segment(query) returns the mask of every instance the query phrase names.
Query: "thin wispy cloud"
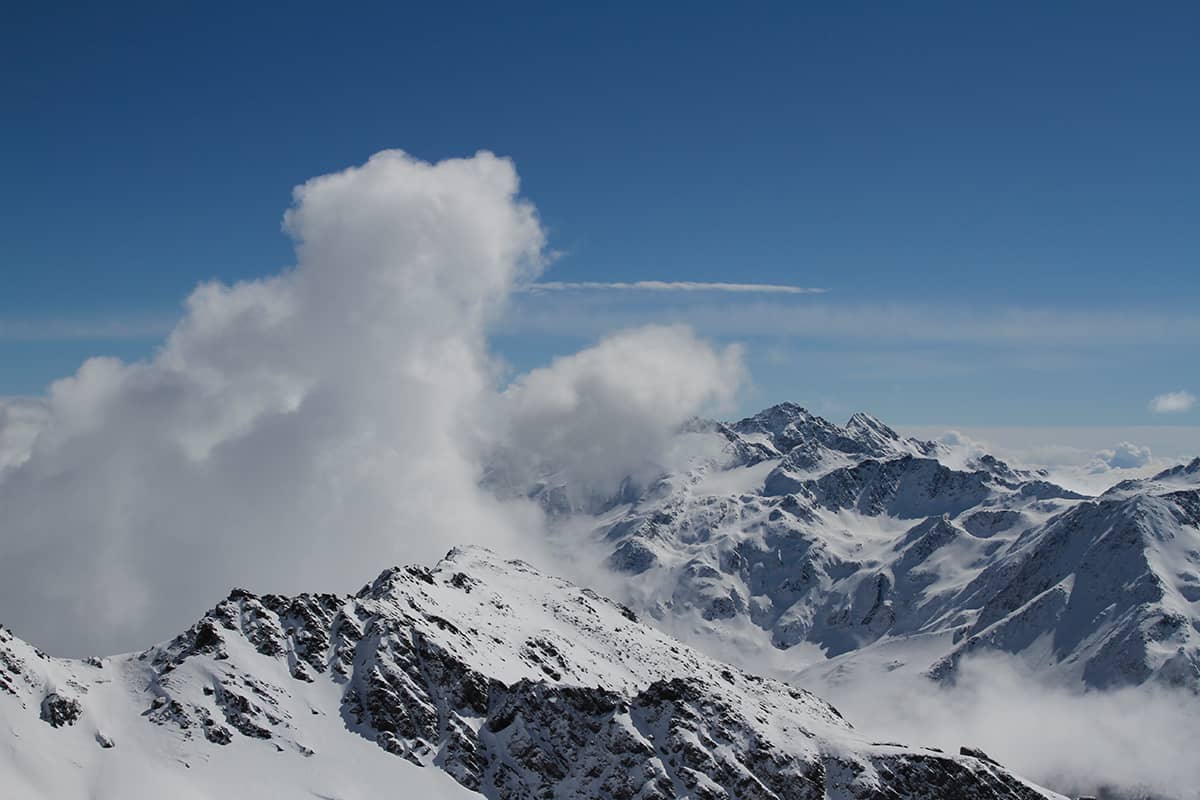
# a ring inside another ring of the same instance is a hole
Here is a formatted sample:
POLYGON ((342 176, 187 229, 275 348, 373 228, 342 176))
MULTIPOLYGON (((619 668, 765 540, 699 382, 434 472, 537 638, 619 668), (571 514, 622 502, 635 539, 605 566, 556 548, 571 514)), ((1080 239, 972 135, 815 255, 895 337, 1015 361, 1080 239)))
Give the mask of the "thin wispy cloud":
POLYGON ((160 338, 164 336, 173 328, 174 321, 168 317, 137 314, 106 318, 87 317, 75 319, 58 317, 35 319, 0 319, 0 341, 30 342, 43 341, 117 340, 160 338))
POLYGON ((1195 406, 1197 398, 1189 392, 1181 390, 1158 395, 1151 400, 1149 406, 1154 413, 1180 413, 1189 411, 1195 406))
POLYGON ((821 294, 829 291, 824 288, 804 287, 780 284, 646 280, 630 282, 598 282, 594 281, 574 282, 564 282, 550 281, 531 284, 526 287, 526 291, 533 292, 606 290, 623 291, 702 292, 752 293, 757 294, 821 294))

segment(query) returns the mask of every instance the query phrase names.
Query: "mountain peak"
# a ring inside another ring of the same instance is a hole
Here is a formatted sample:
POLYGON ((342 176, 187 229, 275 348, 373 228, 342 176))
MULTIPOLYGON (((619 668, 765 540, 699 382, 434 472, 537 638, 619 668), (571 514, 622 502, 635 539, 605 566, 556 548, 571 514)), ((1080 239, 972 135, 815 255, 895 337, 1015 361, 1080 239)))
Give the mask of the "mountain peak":
POLYGON ((1107 489, 1100 497, 1104 498, 1113 498, 1140 494, 1151 495, 1160 495, 1183 491, 1200 490, 1200 456, 1185 464, 1179 464, 1164 470, 1151 477, 1125 480, 1107 489))
POLYGON ((793 402, 786 401, 767 408, 737 422, 731 427, 740 432, 759 432, 774 435, 779 435, 790 425, 797 422, 810 420, 816 417, 805 408, 793 402))
POLYGON ((874 416, 864 412, 856 412, 850 418, 844 428, 855 438, 866 438, 880 442, 898 442, 902 439, 898 433, 874 416))

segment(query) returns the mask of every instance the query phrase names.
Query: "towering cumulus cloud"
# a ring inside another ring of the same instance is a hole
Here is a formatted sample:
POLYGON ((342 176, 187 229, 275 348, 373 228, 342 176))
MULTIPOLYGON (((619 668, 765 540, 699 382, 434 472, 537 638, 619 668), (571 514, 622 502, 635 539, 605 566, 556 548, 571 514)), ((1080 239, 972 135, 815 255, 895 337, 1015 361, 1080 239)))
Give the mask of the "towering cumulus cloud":
POLYGON ((538 461, 551 462, 587 427, 622 415, 633 429, 663 430, 720 398, 741 373, 737 352, 716 353, 685 329, 635 329, 517 382, 506 394, 488 350, 487 334, 514 289, 538 276, 543 266, 544 235, 533 206, 520 198, 513 164, 488 153, 429 165, 393 150, 378 154, 361 167, 313 179, 298 188, 284 226, 296 242, 297 266, 274 277, 233 285, 203 284, 188 299, 185 314, 153 359, 133 364, 106 358, 89 360, 37 402, 0 409, 0 613, 19 633, 58 653, 73 654, 133 646, 174 631, 235 583, 269 591, 349 589, 390 563, 433 559, 453 543, 476 541, 510 550, 540 525, 531 504, 497 500, 477 487, 490 450, 528 445, 547 449, 538 461), (639 341, 679 366, 672 373, 638 370, 634 381, 611 380, 602 375, 614 348, 639 349, 639 341), (569 388, 585 396, 596 386, 604 389, 573 422, 561 394, 569 388), (555 425, 553 438, 532 434, 543 411, 555 425))

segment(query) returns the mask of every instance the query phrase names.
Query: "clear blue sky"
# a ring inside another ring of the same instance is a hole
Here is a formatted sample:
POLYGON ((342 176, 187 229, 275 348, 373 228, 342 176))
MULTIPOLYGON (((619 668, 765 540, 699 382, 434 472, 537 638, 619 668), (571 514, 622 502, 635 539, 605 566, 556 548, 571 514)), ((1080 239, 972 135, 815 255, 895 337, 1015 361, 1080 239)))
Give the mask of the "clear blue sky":
POLYGON ((496 345, 519 368, 569 350, 616 322, 687 318, 708 336, 746 342, 755 382, 747 407, 790 398, 839 417, 863 407, 896 422, 1024 425, 1198 423, 1200 410, 1154 416, 1146 405, 1155 394, 1200 387, 1200 7, 1193 3, 613 4, 587 11, 574 4, 206 4, 24 5, 7 9, 0 36, 0 395, 34 394, 93 354, 146 355, 198 280, 263 276, 291 263, 290 244, 278 227, 293 185, 395 146, 430 160, 487 149, 512 157, 562 256, 546 278, 561 281, 691 280, 782 283, 829 288, 827 295, 745 297, 722 294, 561 293, 523 299, 496 345))

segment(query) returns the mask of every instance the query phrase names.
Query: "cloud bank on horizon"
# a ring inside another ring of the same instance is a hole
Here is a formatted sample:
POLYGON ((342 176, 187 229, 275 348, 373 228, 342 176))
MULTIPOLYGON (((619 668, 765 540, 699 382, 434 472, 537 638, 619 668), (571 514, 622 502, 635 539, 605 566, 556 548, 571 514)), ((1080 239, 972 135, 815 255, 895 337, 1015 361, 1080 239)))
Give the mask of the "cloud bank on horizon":
MULTIPOLYGON (((919 438, 934 438, 951 449, 944 461, 957 468, 969 470, 971 461, 986 454, 998 457, 1010 464, 1022 468, 1043 470, 1051 481, 1066 488, 1086 494, 1097 495, 1123 480, 1149 477, 1195 456, 1189 451, 1178 452, 1168 446, 1161 454, 1145 442, 1104 439, 1114 433, 1131 436, 1150 436, 1146 428, 1088 429, 1006 428, 966 432, 956 429, 942 430, 934 426, 917 426, 904 431, 919 438)), ((1152 440, 1161 445, 1177 436, 1177 429, 1153 430, 1152 440)))
POLYGON ((545 236, 534 207, 519 196, 518 176, 511 162, 486 152, 432 164, 386 150, 360 166, 318 177, 298 187, 283 224, 296 243, 296 267, 256 281, 201 284, 188 298, 185 312, 155 355, 141 362, 96 357, 50 387, 44 399, 0 402, 0 607, 14 630, 55 653, 111 652, 176 632, 233 585, 248 584, 265 591, 350 590, 388 564, 432 560, 456 543, 477 542, 515 550, 540 528, 540 511, 526 500, 501 501, 478 488, 482 468, 497 452, 533 454, 530 469, 576 470, 578 482, 613 480, 609 472, 653 460, 668 430, 729 400, 744 376, 737 347, 715 348, 684 326, 651 325, 628 330, 508 382, 487 341, 514 290, 539 276, 545 264, 545 236), (605 438, 617 418, 627 423, 623 436, 605 438), (580 442, 596 442, 582 459, 580 442))

